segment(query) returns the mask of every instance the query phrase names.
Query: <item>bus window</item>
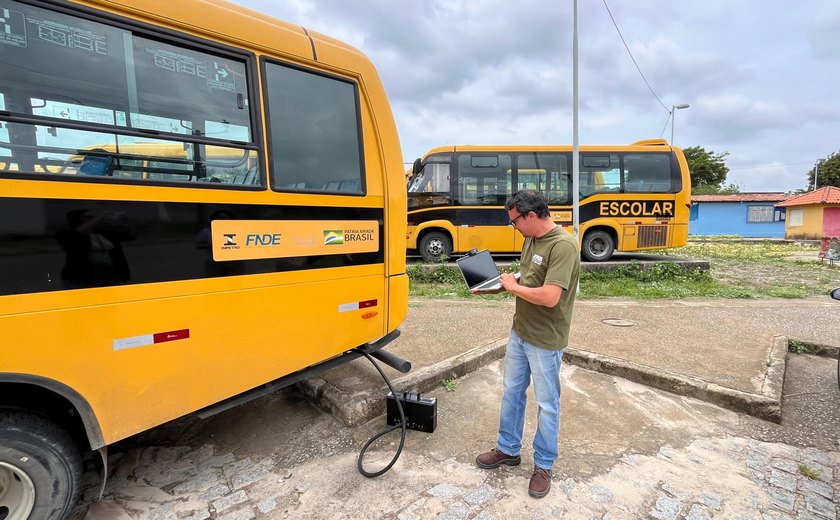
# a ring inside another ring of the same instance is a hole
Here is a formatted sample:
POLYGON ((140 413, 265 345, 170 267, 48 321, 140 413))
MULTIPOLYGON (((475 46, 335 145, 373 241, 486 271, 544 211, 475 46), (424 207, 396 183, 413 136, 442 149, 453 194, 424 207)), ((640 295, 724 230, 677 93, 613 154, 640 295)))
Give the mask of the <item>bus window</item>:
POLYGON ((246 172, 254 170, 257 162, 256 151, 222 146, 199 145, 162 140, 151 140, 136 142, 132 140, 118 139, 117 144, 108 144, 95 146, 82 150, 69 158, 72 163, 78 163, 77 175, 110 176, 115 178, 175 182, 207 182, 225 184, 253 185, 258 183, 258 177, 252 176, 246 179, 246 172))
POLYGON ((14 157, 2 171, 18 174, 74 175, 105 182, 116 178, 125 181, 196 181, 208 179, 201 161, 209 160, 204 149, 209 146, 237 146, 236 155, 248 157, 255 151, 245 56, 195 49, 189 44, 162 41, 139 35, 128 28, 110 26, 100 21, 6 0, 10 17, 0 63, 4 68, 0 83, 3 108, 19 117, 0 133, 0 154, 14 157), (146 156, 140 162, 119 156, 119 148, 145 141, 148 134, 172 136, 158 158, 162 161, 172 161, 169 149, 175 149, 187 163, 171 164, 169 170, 192 170, 188 173, 141 171, 156 161, 146 156), (20 118, 31 118, 31 123, 20 122, 20 118), (101 152, 112 152, 110 159, 101 152), (63 44, 69 37, 73 44, 63 44))
POLYGON ((335 77, 311 73, 276 63, 265 63, 268 119, 272 144, 272 187, 279 191, 294 191, 307 190, 323 192, 364 193, 363 166, 360 151, 361 142, 356 85, 352 82, 335 77))
POLYGON ((492 155, 482 155, 460 154, 458 158, 458 172, 459 178, 457 199, 456 203, 463 205, 502 205, 511 194, 510 176, 507 172, 511 169, 512 160, 510 155, 506 154, 492 155))
POLYGON ((612 192, 617 192, 620 190, 619 169, 619 158, 618 154, 605 154, 591 155, 587 154, 581 156, 579 193, 582 198, 590 196, 597 193, 612 192))
POLYGON ((517 164, 517 187, 515 191, 529 189, 541 191, 546 197, 550 204, 565 204, 570 202, 569 196, 570 192, 569 185, 568 158, 566 154, 558 153, 554 154, 530 153, 518 155, 517 164))
POLYGON ((416 193, 430 192, 443 193, 448 193, 450 190, 449 182, 450 182, 450 163, 435 163, 427 162, 420 173, 417 175, 409 188, 409 192, 416 193))
MULTIPOLYGON (((671 164, 671 156, 667 154, 637 153, 626 153, 624 157, 624 166, 623 173, 625 181, 625 191, 630 192, 669 193, 676 190, 672 185, 671 164)), ((674 180, 680 178, 675 176, 674 180)))

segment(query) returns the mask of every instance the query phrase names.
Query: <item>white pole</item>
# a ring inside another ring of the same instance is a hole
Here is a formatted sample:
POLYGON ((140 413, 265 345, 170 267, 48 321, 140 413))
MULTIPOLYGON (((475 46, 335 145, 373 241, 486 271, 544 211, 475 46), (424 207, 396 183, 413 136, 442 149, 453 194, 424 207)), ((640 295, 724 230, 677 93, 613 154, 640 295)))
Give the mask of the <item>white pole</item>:
POLYGON ((675 106, 672 106, 671 117, 671 127, 672 125, 671 132, 671 137, 670 142, 671 146, 674 146, 674 134, 675 118, 675 114, 676 110, 675 106))
POLYGON ((682 109, 688 108, 691 106, 688 104, 682 104, 678 105, 672 105, 671 116, 671 140, 670 142, 671 146, 674 146, 674 137, 675 115, 677 110, 682 109))
POLYGON ((817 183, 818 177, 819 166, 821 161, 817 160, 815 167, 814 184, 814 189, 815 191, 818 187, 817 183))
POLYGON ((573 214, 573 231, 576 238, 580 242, 579 227, 580 222, 579 207, 580 202, 579 183, 579 144, 578 121, 578 5, 577 0, 573 0, 573 19, 573 137, 572 170, 573 214))

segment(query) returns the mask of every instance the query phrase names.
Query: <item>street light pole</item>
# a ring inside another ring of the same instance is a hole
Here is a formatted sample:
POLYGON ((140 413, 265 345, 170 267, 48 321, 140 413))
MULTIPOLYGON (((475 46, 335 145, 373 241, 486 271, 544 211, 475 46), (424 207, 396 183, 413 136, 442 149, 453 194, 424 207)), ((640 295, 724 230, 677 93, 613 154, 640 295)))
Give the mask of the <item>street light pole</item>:
POLYGON ((675 116, 676 110, 689 108, 690 104, 681 104, 677 105, 672 105, 671 118, 672 127, 671 132, 671 145, 674 146, 674 132, 675 116))
POLYGON ((814 189, 815 191, 818 187, 818 183, 817 185, 818 177, 819 167, 824 161, 824 159, 822 159, 817 161, 815 166, 814 183, 814 189))

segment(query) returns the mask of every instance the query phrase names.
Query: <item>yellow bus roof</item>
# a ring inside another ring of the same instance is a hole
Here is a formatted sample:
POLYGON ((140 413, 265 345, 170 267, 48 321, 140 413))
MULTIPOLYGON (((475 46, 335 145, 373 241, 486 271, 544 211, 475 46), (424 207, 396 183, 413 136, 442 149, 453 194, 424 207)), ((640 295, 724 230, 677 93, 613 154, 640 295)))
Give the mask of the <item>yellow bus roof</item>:
MULTIPOLYGON (((572 152, 572 145, 447 145, 433 148, 422 157, 425 158, 432 154, 460 152, 486 153, 543 152, 572 152)), ((679 150, 679 148, 669 145, 666 139, 648 139, 637 141, 628 145, 581 145, 579 150, 589 152, 636 151, 664 151, 679 150)))

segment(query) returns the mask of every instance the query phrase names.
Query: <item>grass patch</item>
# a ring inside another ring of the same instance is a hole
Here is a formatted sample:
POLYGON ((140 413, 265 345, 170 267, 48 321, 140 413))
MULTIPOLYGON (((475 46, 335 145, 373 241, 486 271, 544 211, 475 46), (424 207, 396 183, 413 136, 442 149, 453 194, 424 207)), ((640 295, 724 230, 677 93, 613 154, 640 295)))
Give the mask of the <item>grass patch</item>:
POLYGON ((456 390, 457 386, 457 381, 453 379, 445 379, 442 381, 442 385, 447 392, 453 392, 456 390))
POLYGON ((801 474, 807 477, 812 480, 819 479, 820 475, 817 471, 811 468, 805 464, 798 464, 798 468, 801 474))
POLYGON ((796 340, 788 340, 788 348, 789 352, 800 354, 819 354, 823 350, 822 346, 796 340))
MULTIPOLYGON (((652 253, 709 261, 711 270, 687 269, 683 265, 666 263, 648 267, 634 262, 615 269, 598 271, 582 271, 579 298, 588 299, 619 297, 650 299, 709 298, 757 299, 762 298, 777 298, 796 299, 816 295, 825 295, 834 287, 840 286, 840 269, 815 261, 819 247, 771 241, 746 242, 737 237, 708 237, 701 240, 693 240, 683 248, 656 251, 652 253)), ((457 267, 441 264, 410 264, 407 270, 410 280, 410 295, 414 297, 445 298, 475 298, 466 287, 457 267)), ((503 292, 496 295, 480 295, 484 299, 503 300, 513 298, 509 293, 503 292)), ((520 268, 517 260, 505 271, 514 272, 520 268)))

